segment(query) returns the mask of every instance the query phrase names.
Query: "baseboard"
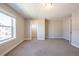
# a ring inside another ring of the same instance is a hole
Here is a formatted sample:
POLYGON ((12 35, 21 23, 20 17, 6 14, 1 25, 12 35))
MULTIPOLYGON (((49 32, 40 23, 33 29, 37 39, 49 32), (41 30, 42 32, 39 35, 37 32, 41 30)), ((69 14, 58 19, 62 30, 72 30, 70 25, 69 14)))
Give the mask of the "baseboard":
POLYGON ((45 40, 45 38, 38 38, 40 39, 36 39, 39 40, 45 40))
POLYGON ((50 38, 64 38, 62 37, 47 37, 50 38))
POLYGON ((32 40, 29 38, 25 38, 25 40, 32 40))
POLYGON ((71 45, 77 48, 79 48, 79 45, 72 43, 71 44, 71 45))
POLYGON ((64 37, 62 37, 66 40, 70 40, 68 39, 64 37))
POLYGON ((6 51, 0 55, 0 56, 4 56, 5 55, 17 46, 25 40, 23 40, 19 42, 6 51))

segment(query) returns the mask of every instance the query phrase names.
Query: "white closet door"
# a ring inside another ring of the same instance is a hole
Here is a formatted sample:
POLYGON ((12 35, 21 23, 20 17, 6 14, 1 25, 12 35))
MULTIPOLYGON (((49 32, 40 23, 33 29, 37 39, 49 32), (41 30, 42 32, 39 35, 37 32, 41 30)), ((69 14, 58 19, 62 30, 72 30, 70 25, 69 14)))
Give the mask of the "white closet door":
POLYGON ((43 19, 39 20, 38 20, 37 33, 37 40, 45 40, 45 20, 43 19))

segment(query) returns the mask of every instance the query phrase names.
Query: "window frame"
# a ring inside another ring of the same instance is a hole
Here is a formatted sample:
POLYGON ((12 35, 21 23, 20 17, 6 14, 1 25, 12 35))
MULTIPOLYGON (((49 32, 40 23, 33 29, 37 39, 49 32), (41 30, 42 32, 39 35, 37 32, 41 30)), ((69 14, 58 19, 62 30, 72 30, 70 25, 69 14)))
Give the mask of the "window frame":
POLYGON ((0 40, 0 44, 1 44, 14 39, 16 38, 16 21, 16 17, 14 16, 9 15, 7 12, 0 11, 0 13, 1 13, 10 17, 11 17, 11 26, 5 25, 7 26, 3 25, 0 25, 0 27, 10 27, 11 29, 11 37, 9 38, 3 39, 5 40, 0 40), (14 30, 14 29, 15 29, 15 33, 13 35, 14 30), (13 28, 14 26, 15 25, 15 27, 13 30, 13 28), (14 24, 12 23, 15 22, 15 24, 14 24), (15 19, 15 21, 12 20, 15 19), (15 38, 14 36, 15 34, 15 38))

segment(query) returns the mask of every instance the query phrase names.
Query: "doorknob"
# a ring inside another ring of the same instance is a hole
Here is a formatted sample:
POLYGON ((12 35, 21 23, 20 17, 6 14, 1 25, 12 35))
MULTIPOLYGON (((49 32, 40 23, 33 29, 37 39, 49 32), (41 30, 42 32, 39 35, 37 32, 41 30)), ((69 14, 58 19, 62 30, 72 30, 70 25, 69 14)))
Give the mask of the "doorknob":
POLYGON ((71 31, 70 33, 72 33, 71 31))

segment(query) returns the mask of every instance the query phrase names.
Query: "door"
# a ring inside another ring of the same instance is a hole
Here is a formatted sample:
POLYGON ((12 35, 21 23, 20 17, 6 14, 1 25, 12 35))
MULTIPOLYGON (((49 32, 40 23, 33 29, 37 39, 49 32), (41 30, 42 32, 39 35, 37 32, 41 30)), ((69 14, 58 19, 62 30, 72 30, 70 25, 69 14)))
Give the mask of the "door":
POLYGON ((31 40, 36 40, 37 38, 37 21, 35 20, 31 20, 30 23, 30 36, 31 40))
POLYGON ((36 23, 34 24, 32 24, 32 29, 31 27, 32 31, 32 39, 35 40, 37 39, 37 27, 36 23))
POLYGON ((77 13, 73 15, 72 16, 72 39, 71 44, 79 48, 79 12, 77 15, 77 13))
POLYGON ((43 19, 39 20, 38 19, 37 31, 37 40, 45 40, 45 20, 43 19))
POLYGON ((30 35, 31 41, 34 37, 35 38, 38 40, 45 40, 45 20, 43 19, 38 19, 36 20, 32 20, 30 23, 30 35))
POLYGON ((72 17, 70 20, 70 30, 69 39, 70 37, 69 42, 71 45, 72 37, 72 17))

